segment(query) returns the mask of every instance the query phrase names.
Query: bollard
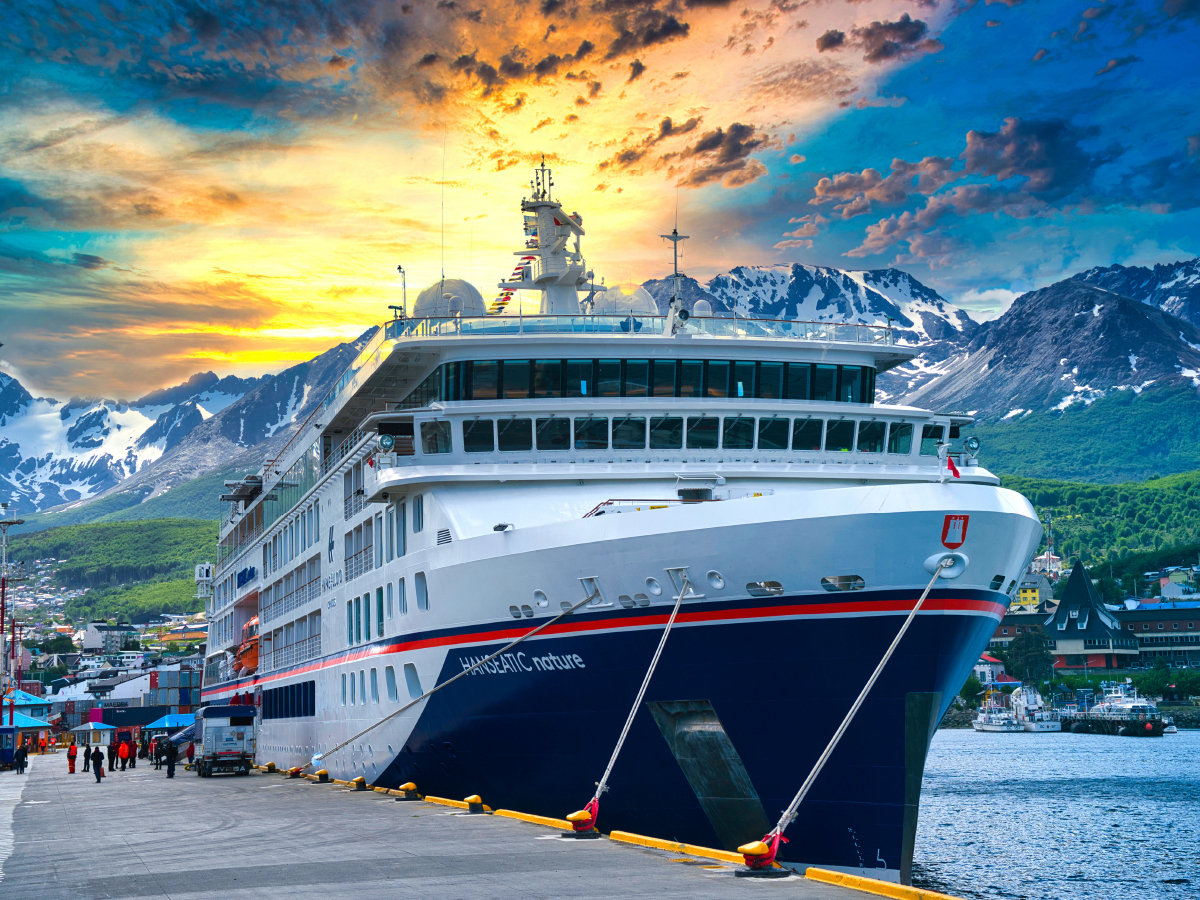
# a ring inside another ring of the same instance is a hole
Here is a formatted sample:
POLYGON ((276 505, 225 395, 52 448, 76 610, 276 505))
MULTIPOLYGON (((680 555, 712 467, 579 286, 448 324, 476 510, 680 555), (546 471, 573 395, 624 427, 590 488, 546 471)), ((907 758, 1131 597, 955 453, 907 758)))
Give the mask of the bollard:
POLYGON ((268 762, 264 767, 266 772, 271 773, 276 772, 276 764, 273 762, 268 762))
POLYGON ((784 867, 776 868, 775 858, 781 842, 785 843, 789 840, 778 833, 769 833, 764 839, 739 846, 736 850, 743 855, 747 867, 735 871, 735 876, 740 877, 775 878, 787 877, 795 873, 784 867))
POLYGON ((364 776, 358 776, 350 782, 354 787, 355 790, 360 791, 364 791, 368 788, 364 776))
POLYGON ((397 802, 420 800, 420 796, 417 791, 417 786, 411 781, 400 786, 399 790, 403 792, 403 796, 395 798, 397 802))
POLYGON ((296 778, 300 778, 303 772, 303 767, 293 767, 287 771, 287 776, 294 779, 296 778))
POLYGON ((468 813, 473 814, 480 814, 484 813, 483 802, 479 795, 472 795, 463 799, 468 806, 468 813))
POLYGON ((320 769, 315 774, 318 783, 324 784, 329 783, 329 775, 326 769, 320 769))

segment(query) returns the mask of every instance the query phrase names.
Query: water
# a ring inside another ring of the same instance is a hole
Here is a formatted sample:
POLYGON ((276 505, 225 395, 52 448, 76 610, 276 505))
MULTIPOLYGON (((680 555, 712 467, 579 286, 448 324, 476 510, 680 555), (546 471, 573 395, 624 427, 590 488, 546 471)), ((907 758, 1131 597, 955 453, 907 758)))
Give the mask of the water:
POLYGON ((914 859, 913 884, 973 900, 1101 900, 1196 900, 1200 895, 1200 729, 1148 739, 1066 734, 1005 734, 943 729, 935 734, 926 765, 914 859))

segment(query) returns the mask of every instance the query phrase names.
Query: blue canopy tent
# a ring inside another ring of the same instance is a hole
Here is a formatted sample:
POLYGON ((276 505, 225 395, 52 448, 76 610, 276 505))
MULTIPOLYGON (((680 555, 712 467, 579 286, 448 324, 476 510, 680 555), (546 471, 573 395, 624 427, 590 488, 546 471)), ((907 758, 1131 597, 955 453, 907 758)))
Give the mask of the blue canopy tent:
POLYGON ((29 734, 39 735, 44 734, 48 736, 51 729, 50 724, 46 721, 32 717, 20 712, 6 711, 3 719, 0 723, 0 765, 11 766, 15 749, 23 736, 29 734))
POLYGON ((96 745, 107 746, 115 737, 115 727, 98 722, 89 722, 70 730, 76 737, 76 742, 81 745, 96 745))
POLYGON ((142 731, 155 731, 174 732, 194 724, 195 718, 194 714, 168 714, 143 727, 142 731))

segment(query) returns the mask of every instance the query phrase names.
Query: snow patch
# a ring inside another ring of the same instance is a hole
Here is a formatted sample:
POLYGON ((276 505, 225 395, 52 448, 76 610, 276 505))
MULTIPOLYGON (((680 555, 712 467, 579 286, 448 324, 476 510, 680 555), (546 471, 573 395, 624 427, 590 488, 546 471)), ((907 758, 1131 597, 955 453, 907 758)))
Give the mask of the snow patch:
POLYGON ((1130 364, 1131 370, 1135 372, 1137 371, 1137 365, 1138 357, 1134 353, 1130 352, 1128 356, 1128 360, 1130 364))
POLYGON ((1027 410, 1022 408, 1013 408, 1001 418, 1000 421, 1008 420, 1027 412, 1027 410))

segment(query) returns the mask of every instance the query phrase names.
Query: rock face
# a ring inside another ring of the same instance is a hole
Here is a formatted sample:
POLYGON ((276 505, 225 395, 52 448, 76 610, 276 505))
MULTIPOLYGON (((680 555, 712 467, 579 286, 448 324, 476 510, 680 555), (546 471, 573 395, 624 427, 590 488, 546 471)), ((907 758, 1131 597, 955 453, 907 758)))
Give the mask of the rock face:
POLYGON ((1200 257, 1189 260, 1157 265, 1152 268, 1120 266, 1098 267, 1072 276, 1076 280, 1084 281, 1142 302, 1200 326, 1200 257))
POLYGON ((217 377, 213 372, 197 374, 182 384, 150 392, 136 401, 76 397, 68 401, 34 397, 15 379, 0 372, 0 488, 26 513, 93 498, 113 490, 142 486, 147 498, 181 482, 242 460, 251 469, 276 442, 281 446, 339 376, 358 349, 374 332, 373 328, 352 344, 343 344, 277 375, 258 378, 217 377))
POLYGON ((1020 296, 1003 316, 982 326, 940 375, 904 398, 914 406, 974 413, 984 418, 1009 419, 1040 411, 1061 411, 1074 404, 1088 404, 1112 391, 1136 391, 1186 383, 1200 387, 1200 328, 1141 302, 1075 278, 1020 296))

